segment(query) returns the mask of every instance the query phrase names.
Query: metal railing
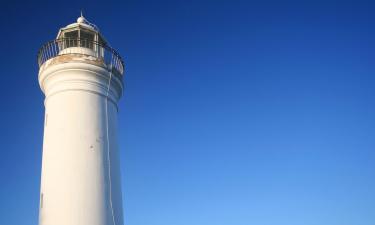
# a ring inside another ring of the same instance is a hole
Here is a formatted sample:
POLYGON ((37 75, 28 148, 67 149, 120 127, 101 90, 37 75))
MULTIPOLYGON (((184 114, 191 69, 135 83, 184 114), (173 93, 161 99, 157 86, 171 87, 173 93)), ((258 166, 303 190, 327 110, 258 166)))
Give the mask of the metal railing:
POLYGON ((124 63, 121 57, 116 50, 109 46, 95 41, 86 39, 68 38, 63 39, 57 39, 46 43, 42 46, 38 52, 37 58, 39 67, 40 67, 48 60, 55 57, 63 55, 72 54, 79 54, 93 56, 104 62, 108 66, 116 70, 122 75, 124 71, 124 63))

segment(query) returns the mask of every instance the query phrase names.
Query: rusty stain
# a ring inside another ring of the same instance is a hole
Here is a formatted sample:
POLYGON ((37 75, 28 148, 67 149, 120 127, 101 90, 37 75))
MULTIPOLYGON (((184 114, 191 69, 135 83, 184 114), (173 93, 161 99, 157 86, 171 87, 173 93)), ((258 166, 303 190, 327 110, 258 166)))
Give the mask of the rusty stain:
POLYGON ((91 56, 82 57, 82 54, 65 54, 67 55, 62 55, 54 57, 49 64, 50 65, 58 64, 62 63, 66 63, 74 61, 78 61, 80 62, 84 61, 84 62, 99 66, 104 67, 106 67, 106 65, 103 60, 95 57, 91 56))
MULTIPOLYGON (((104 60, 104 59, 93 56, 80 54, 69 53, 69 54, 58 55, 45 62, 42 66, 39 73, 40 73, 46 68, 50 66, 59 64, 63 63, 78 62, 83 62, 94 65, 99 66, 105 68, 109 68, 104 60)), ((121 80, 122 74, 122 73, 116 69, 112 69, 112 74, 120 78, 121 80)))

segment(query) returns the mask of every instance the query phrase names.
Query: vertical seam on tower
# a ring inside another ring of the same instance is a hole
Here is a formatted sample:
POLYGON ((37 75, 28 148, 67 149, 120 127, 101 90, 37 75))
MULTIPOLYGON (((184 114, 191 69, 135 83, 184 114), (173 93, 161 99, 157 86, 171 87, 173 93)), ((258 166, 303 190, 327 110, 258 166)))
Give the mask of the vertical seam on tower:
POLYGON ((111 64, 109 80, 108 83, 106 96, 105 103, 106 121, 106 128, 107 154, 108 170, 109 188, 109 196, 111 211, 112 216, 113 224, 116 225, 115 219, 114 217, 114 213, 112 199, 112 193, 111 174, 111 167, 109 141, 109 126, 108 107, 108 101, 110 88, 112 75, 112 66, 111 64))

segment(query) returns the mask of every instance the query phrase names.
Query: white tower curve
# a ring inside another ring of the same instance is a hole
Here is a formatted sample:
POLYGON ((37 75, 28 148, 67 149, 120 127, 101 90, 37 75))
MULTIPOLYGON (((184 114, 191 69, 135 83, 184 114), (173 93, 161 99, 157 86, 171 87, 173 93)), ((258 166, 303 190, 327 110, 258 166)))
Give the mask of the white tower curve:
POLYGON ((39 73, 38 77, 40 86, 45 96, 45 118, 41 183, 39 225, 123 225, 123 216, 118 141, 117 132, 117 103, 122 94, 124 65, 118 53, 109 46, 95 25, 91 24, 81 16, 76 22, 60 29, 56 39, 45 44, 39 51, 38 55, 39 73))

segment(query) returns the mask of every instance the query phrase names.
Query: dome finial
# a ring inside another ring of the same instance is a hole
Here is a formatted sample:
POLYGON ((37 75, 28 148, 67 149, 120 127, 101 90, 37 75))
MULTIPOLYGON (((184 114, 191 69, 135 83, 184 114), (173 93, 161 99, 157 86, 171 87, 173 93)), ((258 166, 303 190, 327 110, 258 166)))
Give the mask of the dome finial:
POLYGON ((83 12, 81 8, 80 15, 80 16, 77 20, 78 23, 86 23, 86 20, 83 16, 83 12))

